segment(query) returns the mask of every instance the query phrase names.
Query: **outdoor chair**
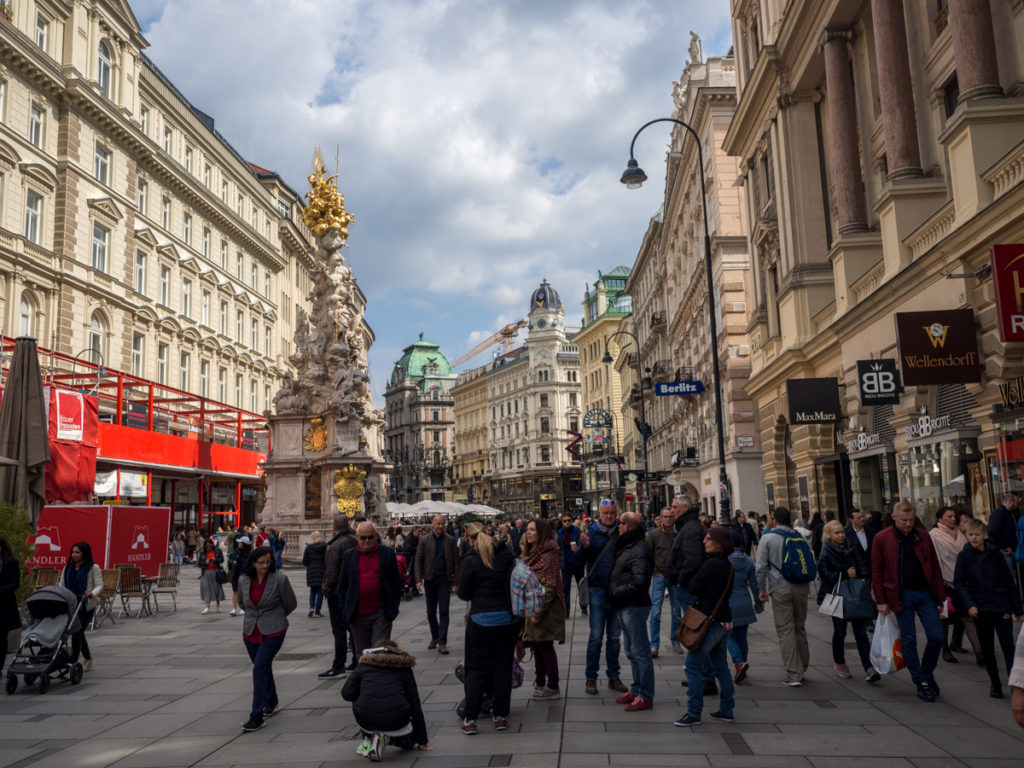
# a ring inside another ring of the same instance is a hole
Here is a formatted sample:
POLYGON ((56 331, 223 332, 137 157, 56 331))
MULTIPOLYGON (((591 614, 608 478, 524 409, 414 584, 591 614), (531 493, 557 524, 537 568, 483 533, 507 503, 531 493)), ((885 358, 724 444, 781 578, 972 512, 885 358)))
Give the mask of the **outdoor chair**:
POLYGON ((37 588, 56 585, 59 577, 59 571, 54 568, 37 568, 33 571, 35 578, 35 587, 37 588))
POLYGON ((143 588, 140 569, 136 567, 125 567, 118 569, 120 576, 118 590, 122 605, 120 615, 131 614, 130 603, 131 598, 138 598, 141 602, 136 618, 141 615, 145 607, 146 595, 143 588))
POLYGON ((110 620, 112 624, 116 624, 113 614, 114 599, 117 597, 121 573, 119 569, 102 569, 103 588, 99 596, 99 605, 93 616, 92 625, 93 630, 99 628, 105 620, 110 620))
POLYGON ((170 595, 172 599, 172 612, 176 611, 176 595, 178 587, 180 574, 180 565, 171 563, 162 563, 159 567, 158 581, 151 591, 153 598, 155 610, 159 612, 158 595, 170 595))

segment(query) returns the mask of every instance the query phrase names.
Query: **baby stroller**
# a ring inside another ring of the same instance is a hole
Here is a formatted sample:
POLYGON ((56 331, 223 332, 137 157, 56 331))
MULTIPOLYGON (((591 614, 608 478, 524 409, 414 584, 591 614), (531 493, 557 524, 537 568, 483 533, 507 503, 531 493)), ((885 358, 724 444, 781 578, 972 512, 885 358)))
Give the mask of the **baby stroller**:
POLYGON ((31 618, 31 623, 23 632, 21 642, 7 673, 5 685, 6 694, 13 694, 18 686, 18 674, 23 675, 25 684, 31 686, 38 678, 40 694, 47 691, 52 677, 68 676, 72 685, 77 685, 83 677, 83 666, 79 663, 71 663, 71 635, 81 628, 79 616, 83 600, 61 584, 38 588, 26 598, 25 604, 31 618))
MULTIPOLYGON (((513 660, 512 677, 512 689, 520 688, 523 683, 525 674, 520 662, 522 658, 519 645, 517 643, 516 655, 513 660)), ((485 715, 491 714, 493 709, 493 693, 488 685, 484 690, 481 702, 480 714, 485 715)), ((456 712, 459 718, 465 719, 466 713, 466 697, 464 696, 456 706, 456 712)), ((466 671, 463 663, 459 663, 455 669, 455 675, 459 681, 465 684, 466 671)))

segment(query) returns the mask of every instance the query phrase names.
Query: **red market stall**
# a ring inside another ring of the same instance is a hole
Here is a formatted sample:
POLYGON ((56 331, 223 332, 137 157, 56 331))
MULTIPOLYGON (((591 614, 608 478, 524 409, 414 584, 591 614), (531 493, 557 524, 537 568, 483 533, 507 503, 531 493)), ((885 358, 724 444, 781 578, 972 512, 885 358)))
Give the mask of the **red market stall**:
POLYGON ((169 507, 118 506, 111 505, 45 506, 41 513, 35 538, 34 567, 63 568, 66 564, 71 547, 75 542, 84 541, 91 545, 94 562, 104 568, 110 568, 117 564, 128 563, 138 566, 144 576, 157 577, 160 563, 166 562, 171 523, 171 511, 169 507))

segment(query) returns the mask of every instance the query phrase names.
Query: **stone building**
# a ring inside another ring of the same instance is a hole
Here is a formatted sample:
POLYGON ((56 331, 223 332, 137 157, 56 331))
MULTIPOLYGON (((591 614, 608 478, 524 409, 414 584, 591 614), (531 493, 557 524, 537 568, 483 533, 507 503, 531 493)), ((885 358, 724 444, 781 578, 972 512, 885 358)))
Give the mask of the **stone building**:
POLYGON ((606 273, 599 272, 593 287, 587 284, 582 303, 584 315, 580 331, 572 339, 580 351, 580 372, 583 419, 581 423, 582 440, 579 453, 583 472, 583 495, 586 507, 594 514, 601 496, 621 494, 623 482, 619 468, 622 461, 622 435, 633 425, 623 423, 617 414, 622 398, 620 377, 615 367, 602 362, 605 349, 620 320, 632 312, 632 299, 625 290, 630 268, 620 265, 606 273))
POLYGON ((301 304, 308 281, 309 234, 298 218, 301 200, 276 175, 251 166, 215 129, 214 119, 195 108, 141 52, 148 46, 127 3, 27 2, 13 4, 13 24, 0 24, 0 274, 0 316, 7 333, 36 336, 44 346, 172 387, 258 413, 268 408, 276 377, 286 369, 295 305, 301 304))
POLYGON ((424 341, 421 333, 419 339, 403 350, 403 355, 396 363, 385 393, 385 454, 394 468, 390 477, 388 500, 412 504, 424 500, 451 501, 454 457, 454 402, 452 391, 457 379, 447 359, 440 351, 439 345, 424 341))
POLYGON ((581 475, 578 463, 567 449, 572 439, 569 432, 579 432, 582 420, 579 350, 565 327, 564 309, 558 293, 545 281, 531 294, 526 344, 496 359, 492 369, 485 374, 490 412, 490 461, 489 474, 491 503, 512 515, 553 515, 569 510, 575 511, 581 502, 581 475))
POLYGON ((485 375, 494 368, 494 363, 488 363, 460 374, 451 392, 454 403, 455 424, 454 431, 455 449, 453 491, 453 501, 486 504, 489 499, 489 484, 486 480, 488 474, 490 453, 489 446, 490 421, 488 399, 488 386, 485 375))
MULTIPOLYGON (((738 103, 723 147, 739 159, 753 268, 749 394, 757 405, 767 506, 785 505, 804 513, 889 507, 899 497, 912 500, 928 525, 940 504, 960 504, 984 519, 1003 491, 1022 489, 1024 399, 1020 387, 1024 366, 1012 335, 1000 330, 995 282, 1014 277, 1012 264, 991 270, 991 246, 1024 243, 1024 143, 1020 126, 1024 115, 1024 4, 1002 0, 951 0, 939 3, 735 0, 731 4, 736 55, 738 103), (899 374, 906 386, 881 393, 878 381, 899 374)), ((1012 320, 1012 300, 1002 319, 1012 320)))

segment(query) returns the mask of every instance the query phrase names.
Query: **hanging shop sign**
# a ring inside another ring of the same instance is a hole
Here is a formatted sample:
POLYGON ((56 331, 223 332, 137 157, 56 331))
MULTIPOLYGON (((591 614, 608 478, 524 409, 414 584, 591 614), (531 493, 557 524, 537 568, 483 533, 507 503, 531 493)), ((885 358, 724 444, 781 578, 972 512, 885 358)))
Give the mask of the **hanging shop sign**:
POLYGON ((860 432, 855 435, 846 439, 845 443, 848 450, 858 452, 867 450, 881 445, 881 435, 878 433, 869 434, 865 432, 860 432))
POLYGON ((584 429, 596 429, 611 428, 613 425, 612 417, 610 413, 602 409, 591 409, 584 415, 583 422, 584 429))
POLYGON ((705 387, 701 381, 691 380, 682 381, 655 383, 655 394, 660 396, 671 395, 683 395, 700 394, 705 391, 705 387))
POLYGON ((887 405, 893 405, 899 402, 900 381, 895 359, 879 359, 875 360, 857 360, 859 392, 862 406, 887 405))
POLYGON ((991 262, 1000 335, 1002 341, 1024 341, 1024 243, 1010 245, 994 245, 991 250, 991 262))
POLYGON ((967 383, 980 381, 981 374, 973 310, 968 309, 899 313, 895 314, 903 380, 904 385, 931 385, 947 383, 967 383))
POLYGON ((998 386, 1003 408, 1016 408, 1024 406, 1024 377, 1016 377, 998 386))
POLYGON ((935 433, 950 430, 952 426, 950 414, 938 417, 934 417, 924 414, 918 418, 918 420, 905 428, 905 434, 908 439, 925 438, 930 437, 935 433))
POLYGON ((789 406, 789 419, 791 425, 836 423, 841 419, 841 413, 837 378, 791 379, 786 381, 789 406))

